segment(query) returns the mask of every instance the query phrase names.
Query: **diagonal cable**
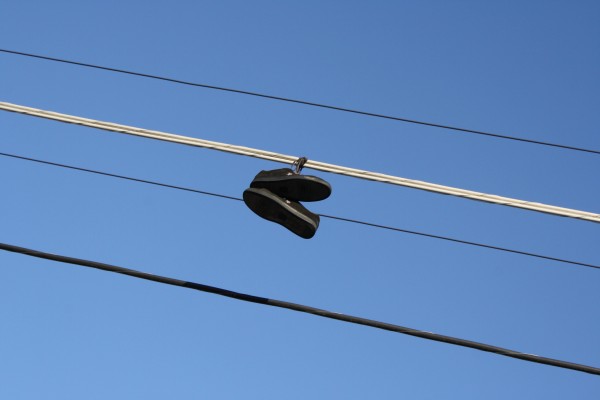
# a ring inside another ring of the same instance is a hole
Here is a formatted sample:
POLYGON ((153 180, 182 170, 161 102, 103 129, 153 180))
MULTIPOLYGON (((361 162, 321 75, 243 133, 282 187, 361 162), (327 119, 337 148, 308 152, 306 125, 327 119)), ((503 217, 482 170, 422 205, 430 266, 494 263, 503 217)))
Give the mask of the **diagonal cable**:
MULTIPOLYGON (((382 229, 448 241, 456 243, 484 248, 548 260, 553 261, 592 268, 600 270, 600 266, 592 264, 569 260, 528 252, 459 239, 406 229, 367 222, 359 220, 324 214, 318 214, 320 217, 382 229)), ((174 185, 116 174, 59 163, 52 162, 23 156, 0 152, 1 156, 48 165, 89 173, 141 183, 206 195, 238 201, 243 201, 241 198, 174 185)))
MULTIPOLYGON (((600 223, 600 214, 539 203, 488 194, 390 175, 347 167, 311 160, 304 164, 306 168, 389 184, 413 188, 463 198, 566 217, 600 223)), ((0 109, 21 114, 114 132, 199 147, 268 160, 287 164, 291 164, 299 158, 294 156, 241 146, 190 137, 152 130, 101 121, 24 106, 4 102, 0 102, 0 109)))
POLYGON ((376 113, 313 102, 236 89, 187 81, 166 77, 109 67, 40 55, 4 49, 0 49, 0 52, 33 58, 79 66, 158 80, 179 84, 258 97, 267 99, 292 103, 344 112, 402 122, 438 128, 460 132, 484 136, 558 148, 600 155, 600 151, 596 150, 518 137, 452 126, 376 113))
POLYGON ((388 323, 330 311, 299 304, 268 298, 245 294, 203 284, 176 279, 134 270, 108 264, 38 251, 8 244, 0 243, 0 249, 29 256, 117 273, 164 284, 172 285, 219 295, 243 301, 286 309, 350 323, 368 326, 380 329, 436 341, 465 347, 531 362, 583 372, 600 376, 600 368, 564 361, 516 351, 491 345, 410 328, 388 323))

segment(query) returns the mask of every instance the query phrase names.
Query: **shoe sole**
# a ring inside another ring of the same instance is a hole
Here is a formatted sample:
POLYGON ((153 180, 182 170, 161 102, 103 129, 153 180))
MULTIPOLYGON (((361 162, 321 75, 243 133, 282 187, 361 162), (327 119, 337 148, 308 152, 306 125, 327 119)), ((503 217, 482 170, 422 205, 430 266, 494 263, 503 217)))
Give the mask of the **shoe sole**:
POLYGON ((251 184, 251 188, 259 188, 266 189, 279 196, 295 201, 303 201, 310 202, 323 200, 330 196, 332 190, 330 185, 325 181, 317 177, 302 175, 288 175, 290 176, 273 177, 255 178, 251 184))
POLYGON ((310 218, 291 207, 286 201, 290 201, 281 198, 265 189, 257 188, 249 188, 244 191, 243 195, 243 199, 245 203, 254 213, 263 218, 281 225, 297 235, 305 239, 309 239, 314 236, 318 227, 319 217, 313 214, 317 223, 310 218))

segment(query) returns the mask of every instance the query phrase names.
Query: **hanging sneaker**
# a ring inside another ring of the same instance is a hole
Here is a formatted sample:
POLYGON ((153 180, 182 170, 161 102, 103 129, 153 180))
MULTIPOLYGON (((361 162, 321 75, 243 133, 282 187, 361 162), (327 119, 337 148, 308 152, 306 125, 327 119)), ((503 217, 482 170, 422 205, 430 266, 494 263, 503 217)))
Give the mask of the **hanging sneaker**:
POLYGON ((302 238, 309 239, 313 237, 319 225, 320 220, 319 216, 311 212, 298 203, 278 196, 266 189, 258 188, 247 188, 243 194, 243 199, 245 203, 254 213, 263 218, 281 225, 302 238))
POLYGON ((332 189, 330 184, 321 178, 294 173, 291 169, 287 168, 282 169, 261 171, 254 179, 250 185, 251 188, 260 188, 267 189, 278 196, 294 201, 305 201, 310 202, 323 200, 330 196, 332 189))

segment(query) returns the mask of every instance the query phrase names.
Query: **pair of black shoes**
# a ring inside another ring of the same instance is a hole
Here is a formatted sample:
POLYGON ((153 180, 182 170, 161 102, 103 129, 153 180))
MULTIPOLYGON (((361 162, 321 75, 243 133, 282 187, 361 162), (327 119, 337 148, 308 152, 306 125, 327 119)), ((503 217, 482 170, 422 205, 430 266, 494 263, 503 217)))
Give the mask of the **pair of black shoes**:
POLYGON ((250 184, 250 188, 246 189, 243 194, 243 199, 246 205, 255 213, 263 218, 281 225, 302 238, 308 239, 313 237, 319 225, 320 220, 319 216, 309 211, 299 201, 307 202, 325 200, 331 193, 331 185, 324 180, 314 176, 301 175, 288 168, 273 170, 261 171, 250 184))

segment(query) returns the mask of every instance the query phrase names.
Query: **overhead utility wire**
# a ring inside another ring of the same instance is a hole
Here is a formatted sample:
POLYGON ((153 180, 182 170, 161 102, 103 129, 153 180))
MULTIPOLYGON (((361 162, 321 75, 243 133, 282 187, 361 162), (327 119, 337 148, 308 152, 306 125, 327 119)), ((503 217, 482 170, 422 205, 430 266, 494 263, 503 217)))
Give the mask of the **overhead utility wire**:
POLYGON ((0 249, 29 256, 103 270, 170 285, 182 287, 232 298, 238 300, 297 311, 346 322, 372 327, 435 341, 447 343, 532 362, 589 373, 600 376, 600 368, 593 367, 516 351, 477 342, 409 328, 397 325, 329 311, 295 303, 240 293, 216 287, 152 274, 103 263, 48 253, 7 244, 0 243, 0 249))
MULTIPOLYGON (((373 227, 388 230, 415 235, 448 241, 452 242, 522 255, 569 264, 587 267, 596 269, 600 269, 600 265, 596 265, 553 257, 538 254, 479 243, 448 237, 405 229, 378 224, 352 219, 324 214, 318 214, 320 217, 373 227)), ((241 198, 174 185, 137 178, 121 175, 59 163, 52 162, 38 159, 0 152, 0 156, 8 157, 53 166, 115 178, 179 190, 233 200, 240 201, 244 201, 241 198)))
MULTIPOLYGON (((310 160, 305 164, 306 168, 339 174, 352 177, 423 190, 490 203, 572 218, 600 223, 600 214, 543 204, 456 188, 405 178, 310 160)), ((298 157, 257 149, 162 132, 101 121, 13 104, 5 102, 0 102, 0 110, 2 110, 104 130, 176 143, 216 150, 288 164, 292 164, 298 157)))
POLYGON ((173 83, 222 91, 293 103, 351 113, 366 116, 379 118, 444 129, 496 138, 547 146, 558 148, 595 154, 600 154, 600 150, 595 150, 541 141, 499 134, 483 131, 464 128, 393 116, 324 104, 289 98, 230 88, 198 83, 143 73, 120 69, 63 59, 16 51, 5 49, 0 49, 0 52, 57 62, 80 66, 113 72, 160 80, 173 83))

